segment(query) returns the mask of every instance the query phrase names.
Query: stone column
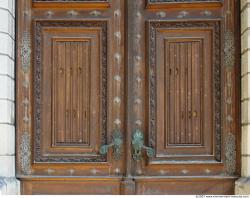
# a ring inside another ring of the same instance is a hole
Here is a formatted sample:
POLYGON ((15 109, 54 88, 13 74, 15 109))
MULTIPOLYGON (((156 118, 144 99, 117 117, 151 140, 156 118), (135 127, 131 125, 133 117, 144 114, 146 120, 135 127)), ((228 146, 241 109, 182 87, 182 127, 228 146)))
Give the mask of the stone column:
POLYGON ((241 0, 241 29, 242 45, 241 49, 242 59, 242 70, 241 74, 242 90, 241 100, 242 108, 242 165, 242 170, 241 174, 242 176, 236 183, 235 194, 250 194, 250 0, 241 0))
POLYGON ((15 53, 15 0, 0 0, 0 194, 19 194, 19 183, 15 177, 15 112, 15 71, 15 62, 14 64, 15 53))

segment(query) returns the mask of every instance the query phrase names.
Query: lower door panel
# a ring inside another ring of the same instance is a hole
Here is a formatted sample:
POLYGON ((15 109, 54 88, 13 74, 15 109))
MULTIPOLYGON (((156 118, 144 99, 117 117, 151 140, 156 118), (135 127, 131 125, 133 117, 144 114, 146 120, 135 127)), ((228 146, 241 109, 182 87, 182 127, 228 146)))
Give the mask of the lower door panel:
POLYGON ((116 178, 36 178, 38 179, 32 178, 34 179, 21 179, 21 193, 27 195, 81 195, 85 194, 86 195, 90 194, 95 195, 100 194, 111 195, 115 195, 120 194, 120 180, 122 179, 116 178))
POLYGON ((218 195, 216 194, 230 195, 234 194, 234 186, 235 178, 183 178, 141 178, 135 179, 136 183, 136 194, 151 195, 159 195, 163 194, 168 195, 195 195, 195 194, 199 195, 203 194, 210 195, 208 194, 218 195))
MULTIPOLYGON (((173 177, 137 177, 132 181, 135 191, 131 194, 144 195, 163 195, 161 194, 170 195, 216 195, 221 194, 226 195, 230 195, 234 194, 234 190, 235 182, 237 178, 230 177, 226 178, 220 177, 209 178, 173 177)), ((106 195, 117 195, 126 193, 122 187, 123 181, 127 178, 122 179, 120 178, 33 178, 31 179, 21 179, 21 193, 27 195, 97 195, 101 194, 106 195)), ((131 189, 126 190, 131 193, 131 189)), ((127 187, 131 188, 131 185, 127 187)), ((127 186, 123 186, 125 188, 127 186)))

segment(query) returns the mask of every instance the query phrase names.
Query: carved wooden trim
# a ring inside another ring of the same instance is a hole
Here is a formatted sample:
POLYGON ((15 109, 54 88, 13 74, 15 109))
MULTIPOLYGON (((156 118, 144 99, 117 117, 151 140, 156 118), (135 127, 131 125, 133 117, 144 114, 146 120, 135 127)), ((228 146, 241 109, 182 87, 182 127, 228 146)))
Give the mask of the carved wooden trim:
POLYGON ((22 136, 21 137, 20 149, 18 150, 20 151, 19 156, 21 170, 23 174, 29 174, 31 170, 31 152, 30 145, 31 141, 30 138, 30 134, 28 132, 24 132, 22 136))
POLYGON ((42 98, 41 100, 42 68, 42 62, 41 64, 42 56, 41 48, 42 42, 42 32, 43 28, 52 27, 87 27, 96 27, 101 28, 102 34, 102 60, 101 71, 102 75, 101 83, 102 87, 101 92, 101 107, 102 105, 101 113, 102 117, 101 132, 101 144, 105 144, 107 135, 107 76, 107 22, 105 21, 36 21, 34 26, 35 34, 35 43, 34 48, 35 54, 34 85, 34 93, 35 97, 34 106, 34 142, 35 140, 34 148, 35 162, 72 162, 70 163, 78 162, 106 162, 107 160, 105 156, 99 155, 93 158, 84 156, 80 157, 64 157, 66 156, 58 157, 47 157, 41 156, 41 115, 42 111, 41 106, 42 98))
MULTIPOLYGON (((236 172, 237 163, 236 162, 236 152, 237 130, 236 132, 237 127, 236 124, 238 119, 236 117, 236 106, 235 106, 237 98, 237 88, 236 86, 238 81, 236 74, 239 74, 236 71, 236 57, 236 48, 235 35, 238 30, 234 30, 235 26, 234 26, 236 18, 235 12, 236 6, 235 8, 236 2, 228 0, 225 3, 224 14, 225 12, 224 26, 225 30, 224 37, 224 56, 225 78, 225 82, 224 86, 225 94, 225 103, 224 107, 225 119, 225 133, 224 137, 225 149, 225 164, 224 171, 226 175, 234 175, 236 172)), ((240 32, 237 33, 240 34, 240 32)))
POLYGON ((22 42, 21 47, 20 53, 21 57, 22 64, 22 68, 25 74, 26 73, 29 71, 30 63, 31 46, 30 39, 30 35, 26 30, 23 34, 22 42))
POLYGON ((235 49, 234 45, 235 47, 234 40, 234 33, 230 31, 226 31, 224 37, 225 42, 224 51, 224 62, 225 66, 230 67, 234 67, 235 59, 235 49))
POLYGON ((213 48, 213 97, 214 105, 213 103, 214 111, 214 116, 213 121, 214 119, 215 141, 215 157, 217 161, 221 161, 221 132, 222 134, 221 125, 222 127, 221 118, 221 70, 220 51, 221 47, 220 42, 220 28, 221 26, 219 21, 203 22, 168 22, 150 21, 149 24, 149 75, 149 104, 150 108, 149 112, 150 116, 149 125, 149 139, 150 147, 155 147, 156 139, 156 118, 157 105, 156 82, 156 32, 158 28, 172 29, 175 28, 211 28, 213 31, 213 41, 214 39, 213 48))
POLYGON ((226 169, 226 174, 231 175, 233 175, 235 173, 236 169, 236 144, 235 146, 236 139, 235 135, 231 133, 228 133, 225 139, 225 147, 226 169))

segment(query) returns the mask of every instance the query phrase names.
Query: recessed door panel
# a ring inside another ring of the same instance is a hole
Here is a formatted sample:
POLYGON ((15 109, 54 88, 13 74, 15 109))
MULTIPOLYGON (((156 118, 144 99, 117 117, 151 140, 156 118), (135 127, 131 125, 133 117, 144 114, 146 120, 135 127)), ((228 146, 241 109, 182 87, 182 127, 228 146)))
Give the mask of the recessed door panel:
POLYGON ((40 48, 43 55, 43 68, 42 73, 38 73, 41 68, 41 64, 36 65, 36 71, 39 76, 35 80, 37 88, 41 89, 40 96, 46 105, 36 102, 36 110, 41 112, 41 117, 37 117, 35 124, 37 126, 42 124, 43 133, 39 134, 37 129, 35 136, 37 138, 42 137, 35 147, 36 162, 63 161, 90 161, 106 161, 99 153, 99 149, 102 144, 105 144, 107 135, 107 123, 101 121, 105 119, 107 112, 106 106, 107 98, 107 86, 105 81, 107 64, 106 58, 107 54, 106 44, 107 40, 107 22, 95 22, 94 27, 92 22, 85 22, 81 23, 81 27, 74 27, 74 23, 70 24, 63 24, 56 22, 37 22, 37 26, 41 26, 41 31, 36 33, 38 38, 40 33, 42 38, 41 46, 36 42, 36 49, 40 48), (37 80, 42 78, 42 82, 37 80))
MULTIPOLYGON (((204 26, 198 23, 192 25, 197 26, 195 30, 188 27, 178 27, 179 23, 157 23, 151 22, 149 26, 151 31, 153 30, 157 33, 151 37, 150 48, 155 51, 155 58, 156 62, 152 61, 150 67, 155 70, 155 79, 151 78, 150 89, 150 101, 155 100, 157 105, 156 108, 156 114, 150 114, 149 123, 151 123, 149 134, 155 137, 156 157, 160 159, 173 160, 177 159, 197 161, 203 159, 216 160, 214 143, 215 141, 215 130, 212 111, 213 107, 213 64, 213 48, 212 39, 215 33, 213 26, 204 26), (155 125, 151 124, 155 120, 155 125), (178 28, 170 28, 175 26, 178 28), (155 46, 154 50, 151 46, 155 46), (156 89, 156 93, 152 90, 156 89)), ((150 108, 152 113, 154 108, 151 104, 150 108)), ((215 55, 218 59, 220 55, 215 55)))

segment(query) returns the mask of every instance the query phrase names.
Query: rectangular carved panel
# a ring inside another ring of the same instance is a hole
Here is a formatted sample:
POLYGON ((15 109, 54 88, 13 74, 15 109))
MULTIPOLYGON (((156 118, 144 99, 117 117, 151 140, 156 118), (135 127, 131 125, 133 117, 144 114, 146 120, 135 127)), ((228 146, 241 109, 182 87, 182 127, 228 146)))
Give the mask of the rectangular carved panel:
POLYGON ((35 73, 35 89, 36 93, 35 108, 35 148, 34 153, 36 162, 101 162, 106 161, 106 157, 99 154, 99 149, 101 145, 106 143, 107 139, 107 61, 107 23, 104 21, 92 21, 87 22, 73 21, 69 22, 63 21, 37 21, 35 24, 35 36, 36 40, 35 45, 36 52, 35 73))
POLYGON ((63 38, 65 39, 53 39, 53 51, 52 55, 53 59, 53 100, 53 131, 54 145, 76 144, 86 146, 90 144, 89 140, 90 134, 89 123, 90 107, 89 109, 90 89, 89 90, 90 82, 90 49, 91 41, 88 39, 75 40, 63 38))
POLYGON ((166 66, 165 73, 166 71, 165 84, 166 90, 165 90, 166 114, 166 118, 165 122, 167 123, 166 129, 168 133, 167 142, 168 145, 174 145, 193 144, 201 145, 204 139, 201 128, 202 118, 201 104, 202 102, 202 70, 204 57, 202 53, 204 46, 202 46, 202 40, 186 39, 173 39, 165 41, 165 60, 166 66))
POLYGON ((188 160, 192 161, 207 160, 220 160, 221 135, 220 106, 220 52, 217 50, 220 49, 220 27, 219 22, 152 22, 149 22, 149 47, 150 51, 149 96, 149 140, 150 145, 156 149, 156 158, 152 160, 155 164, 161 160, 188 160))

